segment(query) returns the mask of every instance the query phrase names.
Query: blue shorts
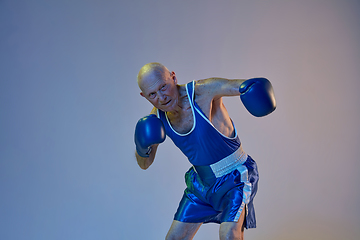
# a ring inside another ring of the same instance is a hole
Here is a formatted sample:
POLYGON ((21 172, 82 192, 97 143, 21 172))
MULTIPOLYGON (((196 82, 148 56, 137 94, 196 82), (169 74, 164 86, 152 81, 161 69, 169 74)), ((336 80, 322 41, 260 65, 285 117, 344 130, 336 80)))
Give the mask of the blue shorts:
POLYGON ((174 218, 177 221, 193 223, 208 223, 237 222, 243 209, 246 211, 244 226, 247 228, 256 228, 256 221, 253 200, 257 191, 257 184, 259 179, 256 162, 247 154, 242 162, 230 167, 229 172, 221 176, 215 176, 213 169, 208 166, 192 166, 185 175, 185 179, 187 187, 185 190, 174 218))

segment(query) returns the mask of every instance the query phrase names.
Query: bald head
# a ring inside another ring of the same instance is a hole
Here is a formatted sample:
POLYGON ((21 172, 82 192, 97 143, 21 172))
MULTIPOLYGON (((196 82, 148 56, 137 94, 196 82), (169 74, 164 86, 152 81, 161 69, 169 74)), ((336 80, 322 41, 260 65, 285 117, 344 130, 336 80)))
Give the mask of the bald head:
POLYGON ((137 82, 140 89, 142 89, 143 85, 143 81, 147 78, 162 78, 164 75, 165 74, 169 72, 169 71, 165 66, 160 63, 154 62, 150 63, 149 63, 143 66, 140 70, 137 77, 137 82))

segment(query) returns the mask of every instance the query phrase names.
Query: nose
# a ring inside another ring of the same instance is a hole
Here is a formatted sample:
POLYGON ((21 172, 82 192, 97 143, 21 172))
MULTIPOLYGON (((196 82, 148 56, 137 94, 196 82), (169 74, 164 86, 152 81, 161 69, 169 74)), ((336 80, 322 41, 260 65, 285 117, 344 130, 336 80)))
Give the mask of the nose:
POLYGON ((158 93, 158 97, 161 103, 162 102, 166 99, 166 96, 161 92, 158 93))

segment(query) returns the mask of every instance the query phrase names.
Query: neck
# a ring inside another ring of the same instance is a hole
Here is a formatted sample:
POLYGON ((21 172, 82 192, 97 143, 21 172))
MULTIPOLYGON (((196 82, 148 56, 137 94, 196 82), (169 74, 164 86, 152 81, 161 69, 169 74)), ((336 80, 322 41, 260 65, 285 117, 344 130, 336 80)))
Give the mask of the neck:
POLYGON ((168 116, 170 114, 171 116, 176 117, 182 114, 182 112, 190 107, 189 103, 188 105, 188 100, 187 93, 185 87, 181 86, 178 86, 179 95, 178 100, 174 109, 173 110, 168 112, 168 116))

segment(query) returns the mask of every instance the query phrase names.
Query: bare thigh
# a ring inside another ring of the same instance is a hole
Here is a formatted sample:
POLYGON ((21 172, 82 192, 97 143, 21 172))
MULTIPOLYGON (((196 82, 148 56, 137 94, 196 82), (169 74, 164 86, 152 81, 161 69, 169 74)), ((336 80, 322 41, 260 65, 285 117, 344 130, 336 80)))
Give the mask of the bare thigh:
POLYGON ((220 228, 219 234, 220 236, 220 240, 243 240, 244 238, 244 226, 245 214, 246 210, 245 207, 242 211, 242 212, 238 221, 239 222, 225 222, 221 223, 220 228))
POLYGON ((186 223, 174 220, 166 237, 166 240, 192 240, 198 230, 202 224, 203 223, 186 223))

